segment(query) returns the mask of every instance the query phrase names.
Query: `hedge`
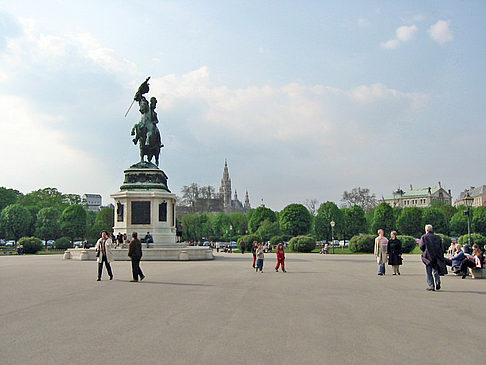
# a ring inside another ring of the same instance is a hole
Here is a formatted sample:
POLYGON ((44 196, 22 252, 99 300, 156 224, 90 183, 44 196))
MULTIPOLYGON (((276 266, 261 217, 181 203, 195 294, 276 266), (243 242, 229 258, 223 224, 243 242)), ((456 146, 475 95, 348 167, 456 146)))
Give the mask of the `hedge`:
POLYGON ((36 237, 22 237, 18 242, 18 244, 23 246, 23 249, 24 253, 30 254, 34 254, 43 249, 43 245, 41 239, 40 239, 36 237))
POLYGON ((301 235, 292 238, 289 243, 289 248, 294 251, 297 252, 310 252, 315 249, 316 245, 316 240, 309 236, 301 235))
POLYGON ((402 252, 405 253, 409 253, 414 250, 414 249, 417 245, 415 238, 411 236, 405 235, 397 235, 397 237, 402 243, 402 252))
POLYGON ((260 242, 260 238, 257 235, 253 234, 248 234, 250 235, 245 235, 240 237, 237 242, 239 248, 242 250, 242 246, 244 246, 244 250, 249 251, 251 251, 251 248, 254 241, 260 242))
MULTIPOLYGON (((471 245, 476 244, 480 247, 481 250, 484 250, 484 246, 486 243, 486 238, 484 235, 476 233, 472 233, 471 236, 471 245)), ((457 242, 463 246, 464 244, 468 243, 468 235, 466 234, 459 237, 457 242)))
POLYGON ((357 235, 352 237, 349 243, 349 248, 351 252, 373 253, 374 249, 375 235, 368 234, 366 235, 357 235))
POLYGON ((72 243, 70 239, 66 237, 61 237, 63 238, 56 239, 55 242, 55 248, 58 249, 66 249, 71 248, 73 247, 72 243))

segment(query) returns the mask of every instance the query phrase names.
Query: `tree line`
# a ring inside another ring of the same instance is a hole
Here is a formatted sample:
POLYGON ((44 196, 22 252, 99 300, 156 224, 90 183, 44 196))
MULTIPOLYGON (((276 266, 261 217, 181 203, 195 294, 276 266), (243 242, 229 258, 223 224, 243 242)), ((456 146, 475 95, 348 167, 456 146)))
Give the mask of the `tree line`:
POLYGON ((103 208, 100 212, 89 211, 79 195, 73 194, 63 194, 55 188, 46 188, 37 190, 24 195, 17 190, 0 187, 0 238, 7 240, 18 240, 23 237, 37 237, 45 241, 54 240, 60 241, 58 246, 72 246, 73 241, 87 239, 91 243, 97 239, 101 230, 111 231, 114 221, 114 213, 112 208, 103 208))

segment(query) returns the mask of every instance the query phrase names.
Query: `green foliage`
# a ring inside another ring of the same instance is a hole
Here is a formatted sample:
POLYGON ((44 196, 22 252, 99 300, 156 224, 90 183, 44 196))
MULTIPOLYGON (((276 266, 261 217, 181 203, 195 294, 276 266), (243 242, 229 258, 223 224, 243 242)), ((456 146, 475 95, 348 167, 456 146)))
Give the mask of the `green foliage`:
POLYGON ((300 235, 292 238, 289 243, 289 248, 294 251, 297 252, 310 252, 315 249, 316 245, 316 241, 313 237, 302 235, 300 235))
POLYGON ((455 207, 451 205, 447 204, 443 204, 439 209, 443 212, 446 220, 446 222, 450 222, 451 219, 454 214, 458 212, 458 209, 455 207))
POLYGON ((444 213, 440 210, 436 208, 426 208, 423 212, 423 221, 422 219, 423 226, 430 224, 433 226, 434 232, 446 234, 449 232, 448 222, 446 222, 444 213))
POLYGON ((14 204, 8 206, 2 210, 0 218, 5 231, 7 237, 12 238, 17 242, 21 237, 26 236, 30 229, 32 218, 28 210, 24 207, 18 204, 14 204))
MULTIPOLYGON (((480 250, 484 250, 484 246, 486 243, 486 236, 476 233, 472 233, 471 236, 471 245, 476 244, 482 249, 480 250)), ((459 237, 457 242, 462 245, 468 243, 468 235, 466 234, 459 237)))
POLYGON ((450 220, 450 231, 451 235, 459 236, 463 235, 467 233, 467 216, 465 215, 463 210, 459 210, 458 212, 454 214, 450 220))
POLYGON ((98 226, 103 227, 100 231, 105 230, 109 232, 111 231, 114 225, 114 209, 112 208, 108 208, 108 207, 100 210, 96 216, 95 220, 95 224, 100 225, 98 226))
POLYGON ((64 235, 69 236, 72 242, 77 238, 82 239, 86 236, 86 212, 82 205, 75 204, 69 206, 65 208, 61 215, 60 221, 61 229, 64 235))
POLYGON ((231 219, 228 214, 222 213, 218 213, 212 220, 212 228, 213 234, 216 240, 228 240, 231 235, 232 237, 232 232, 233 228, 232 224, 231 219))
POLYGON ((444 234, 438 233, 437 233, 441 238, 442 239, 442 243, 444 252, 448 252, 447 251, 452 241, 452 239, 448 236, 444 234))
POLYGON ((74 247, 71 241, 70 238, 66 237, 62 237, 55 240, 55 248, 58 249, 66 249, 74 247))
POLYGON ((349 249, 353 252, 355 253, 359 252, 366 253, 373 253, 374 249, 375 235, 367 234, 365 235, 361 235, 353 236, 350 241, 349 245, 349 249))
POLYGON ((398 235, 397 237, 402 243, 402 252, 405 253, 409 253, 413 251, 417 245, 415 238, 413 236, 403 235, 398 235))
POLYGON ((289 236, 283 235, 276 235, 271 238, 269 242, 272 247, 275 246, 280 243, 283 243, 289 240, 289 236))
POLYGON ((279 222, 282 233, 287 234, 291 236, 295 236, 308 234, 312 226, 312 217, 308 209, 304 205, 295 203, 286 206, 280 213, 279 218, 279 222))
POLYGON ((231 223, 233 227, 233 233, 238 236, 247 234, 248 232, 248 219, 246 215, 240 212, 234 212, 229 214, 229 216, 231 223))
POLYGON ((394 230, 396 225, 395 222, 395 218, 394 214, 393 209, 388 203, 384 202, 378 205, 374 212, 373 223, 372 228, 373 232, 377 232, 379 229, 383 229, 386 236, 389 236, 390 232, 394 230))
POLYGON ((482 206, 480 207, 474 208, 472 220, 472 229, 475 233, 486 234, 486 206, 482 206))
POLYGON ((327 201, 329 202, 324 203, 319 207, 317 215, 314 222, 314 232, 318 240, 331 240, 331 234, 332 232, 330 222, 333 221, 335 222, 334 234, 334 238, 343 237, 345 230, 344 217, 343 212, 339 209, 335 203, 327 201))
POLYGON ((23 194, 17 190, 3 187, 0 187, 0 212, 6 207, 10 205, 15 204, 23 194))
POLYGON ((182 216, 183 234, 184 239, 194 241, 200 241, 203 239, 208 239, 214 237, 213 228, 213 216, 209 213, 203 213, 201 214, 186 214, 182 216))
POLYGON ((41 209, 37 206, 26 206, 25 208, 29 211, 30 215, 32 218, 31 222, 28 228, 27 235, 25 236, 33 236, 35 232, 37 219, 37 215, 40 210, 41 209))
POLYGON ((266 220, 261 223, 259 228, 258 229, 255 233, 260 239, 261 242, 265 242, 269 240, 274 236, 280 235, 281 233, 280 227, 278 222, 272 222, 268 220, 266 220))
POLYGON ((19 240, 18 244, 23 246, 23 249, 25 253, 30 254, 34 254, 43 249, 42 241, 39 238, 35 237, 24 237, 19 240))
POLYGON ((421 208, 415 207, 404 207, 397 221, 397 226, 398 230, 401 234, 416 237, 420 237, 422 233, 423 228, 422 223, 422 219, 423 213, 421 208))
POLYGON ((345 239, 352 237, 361 233, 367 233, 368 228, 367 223, 365 216, 365 211, 359 205, 354 205, 353 207, 347 208, 342 209, 344 215, 345 239))
POLYGON ((270 209, 263 206, 261 206, 257 208, 251 213, 251 218, 249 218, 248 224, 249 232, 251 233, 255 233, 263 222, 268 219, 271 222, 275 222, 277 219, 275 212, 274 212, 270 209))
POLYGON ((42 238, 46 241, 50 239, 54 239, 58 238, 61 233, 60 221, 60 212, 55 208, 50 207, 48 208, 44 208, 39 211, 37 215, 36 230, 35 236, 42 238))
POLYGON ((60 212, 70 205, 77 204, 81 204, 81 199, 79 195, 71 194, 63 194, 55 188, 44 188, 27 194, 23 196, 19 199, 19 204, 26 206, 36 206, 40 209, 48 207, 52 207, 57 208, 60 212))
POLYGON ((240 237, 237 242, 238 246, 240 249, 240 251, 244 245, 245 249, 245 250, 250 251, 254 241, 260 242, 260 240, 258 236, 253 234, 248 234, 250 235, 245 235, 240 237))

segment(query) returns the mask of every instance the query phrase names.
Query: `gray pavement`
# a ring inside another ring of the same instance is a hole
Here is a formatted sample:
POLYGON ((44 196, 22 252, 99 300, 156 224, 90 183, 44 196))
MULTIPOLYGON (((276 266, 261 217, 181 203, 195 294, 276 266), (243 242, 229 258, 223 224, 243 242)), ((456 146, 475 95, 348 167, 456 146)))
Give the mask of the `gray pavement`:
POLYGON ((0 364, 361 364, 437 364, 452 363, 485 364, 486 312, 486 280, 471 280, 449 275, 443 278, 443 291, 426 293, 425 270, 418 256, 406 256, 401 276, 377 276, 377 265, 372 255, 343 255, 287 254, 287 273, 275 273, 275 254, 267 254, 262 275, 251 270, 251 255, 216 253, 215 261, 193 262, 141 262, 146 279, 139 283, 131 283, 130 262, 114 262, 115 279, 109 282, 104 272, 103 282, 96 282, 96 262, 63 261, 61 256, 40 256, 0 257, 0 364))

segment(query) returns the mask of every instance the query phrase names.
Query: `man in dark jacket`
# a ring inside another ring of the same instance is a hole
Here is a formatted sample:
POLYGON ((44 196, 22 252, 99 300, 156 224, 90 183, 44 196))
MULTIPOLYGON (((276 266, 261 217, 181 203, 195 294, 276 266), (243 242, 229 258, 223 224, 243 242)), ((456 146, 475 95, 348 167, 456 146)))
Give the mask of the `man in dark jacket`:
POLYGON ((142 246, 140 242, 137 237, 137 232, 132 232, 132 239, 129 244, 128 255, 131 259, 132 265, 132 270, 133 280, 130 282, 138 282, 139 276, 141 282, 145 277, 142 272, 139 265, 142 257, 142 246))
POLYGON ((422 256, 422 260, 426 267, 427 281, 428 286, 425 290, 432 291, 439 290, 441 286, 440 284, 439 265, 444 262, 442 240, 440 236, 433 234, 433 229, 432 225, 428 224, 425 227, 426 234, 421 237, 419 244, 421 250, 423 251, 422 256))

